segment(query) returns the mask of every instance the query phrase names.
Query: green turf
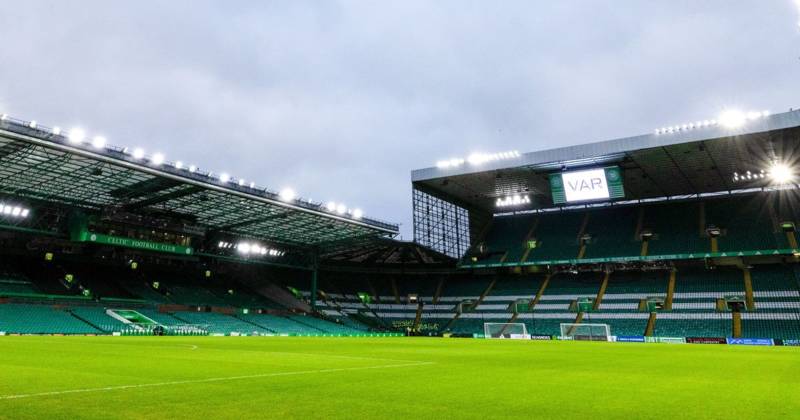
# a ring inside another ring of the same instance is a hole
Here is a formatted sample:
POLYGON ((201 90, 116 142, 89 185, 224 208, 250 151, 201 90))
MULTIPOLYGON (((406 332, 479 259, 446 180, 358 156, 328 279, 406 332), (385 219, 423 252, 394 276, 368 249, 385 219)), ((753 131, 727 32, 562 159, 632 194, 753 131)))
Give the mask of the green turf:
POLYGON ((0 337, 0 418, 331 418, 353 419, 376 418, 585 418, 800 418, 800 348, 769 348, 738 346, 553 342, 418 338, 152 337, 0 337))

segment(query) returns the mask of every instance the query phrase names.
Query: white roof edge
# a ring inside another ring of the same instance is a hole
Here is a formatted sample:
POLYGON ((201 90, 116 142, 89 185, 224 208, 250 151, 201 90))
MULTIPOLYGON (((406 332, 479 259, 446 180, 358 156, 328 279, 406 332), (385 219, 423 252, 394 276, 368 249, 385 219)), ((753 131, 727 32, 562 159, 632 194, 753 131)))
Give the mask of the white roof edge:
POLYGON ((448 168, 430 167, 411 171, 412 182, 505 169, 527 166, 543 166, 552 165, 559 166, 567 161, 574 166, 584 166, 590 164, 601 164, 627 152, 639 150, 734 136, 754 134, 800 126, 800 109, 786 112, 774 114, 754 120, 749 121, 739 128, 728 128, 720 126, 706 127, 671 133, 657 134, 653 133, 584 144, 523 153, 517 158, 506 159, 475 165, 466 162, 460 166, 448 168))

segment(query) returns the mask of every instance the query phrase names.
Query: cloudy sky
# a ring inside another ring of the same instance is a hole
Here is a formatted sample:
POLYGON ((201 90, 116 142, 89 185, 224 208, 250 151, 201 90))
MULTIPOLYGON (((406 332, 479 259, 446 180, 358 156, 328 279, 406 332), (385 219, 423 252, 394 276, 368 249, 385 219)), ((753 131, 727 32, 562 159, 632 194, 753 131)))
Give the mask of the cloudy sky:
POLYGON ((724 108, 784 110, 800 107, 800 0, 680 1, 408 1, 139 1, 135 2, 0 0, 0 112, 50 125, 84 127, 88 133, 105 135, 114 145, 139 147, 216 172, 226 172, 274 189, 290 186, 303 196, 320 201, 337 200, 362 209, 371 216, 402 223, 404 239, 411 239, 410 169, 432 166, 440 158, 465 156, 475 151, 536 150, 651 132, 654 127, 714 117, 724 108))

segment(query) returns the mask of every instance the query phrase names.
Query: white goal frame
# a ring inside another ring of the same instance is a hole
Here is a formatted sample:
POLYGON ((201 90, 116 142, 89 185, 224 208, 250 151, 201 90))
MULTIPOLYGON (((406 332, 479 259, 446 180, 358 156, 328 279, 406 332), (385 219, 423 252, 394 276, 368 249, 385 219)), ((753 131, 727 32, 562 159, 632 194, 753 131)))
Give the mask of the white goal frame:
POLYGON ((500 323, 484 322, 484 337, 488 339, 530 339, 530 336, 524 323, 500 323))
POLYGON ((608 324, 576 323, 560 323, 560 338, 565 339, 587 341, 611 341, 610 328, 608 324))

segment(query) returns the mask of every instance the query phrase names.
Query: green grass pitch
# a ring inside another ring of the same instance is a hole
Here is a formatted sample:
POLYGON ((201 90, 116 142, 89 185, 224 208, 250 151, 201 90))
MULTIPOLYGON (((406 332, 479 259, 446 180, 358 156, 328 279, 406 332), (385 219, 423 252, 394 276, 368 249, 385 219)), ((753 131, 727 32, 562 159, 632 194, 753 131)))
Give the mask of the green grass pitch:
POLYGON ((741 346, 553 342, 418 338, 165 337, 6 337, 0 337, 0 418, 207 418, 330 418, 353 419, 382 418, 448 418, 471 419, 506 418, 747 418, 800 418, 800 348, 768 348, 741 346))

